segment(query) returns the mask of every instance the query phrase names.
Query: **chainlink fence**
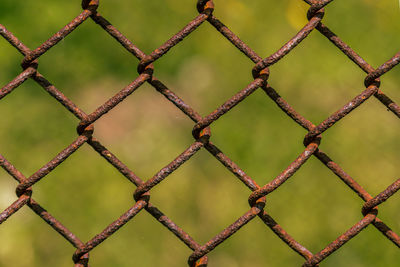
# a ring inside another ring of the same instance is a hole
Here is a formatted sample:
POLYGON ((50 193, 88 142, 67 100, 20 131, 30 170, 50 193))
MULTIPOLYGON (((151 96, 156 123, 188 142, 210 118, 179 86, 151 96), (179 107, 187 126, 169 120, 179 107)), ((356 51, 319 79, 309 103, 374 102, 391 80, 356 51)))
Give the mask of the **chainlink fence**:
POLYGON ((63 28, 34 50, 27 47, 11 32, 0 24, 0 34, 24 56, 21 73, 0 90, 0 99, 4 98, 28 79, 32 79, 69 111, 80 121, 77 127, 78 137, 50 161, 29 177, 25 176, 0 154, 0 164, 19 184, 16 189, 18 199, 0 213, 0 225, 26 205, 76 248, 73 258, 75 266, 89 266, 89 253, 119 229, 141 212, 147 212, 171 232, 182 242, 194 252, 188 256, 188 266, 207 266, 208 260, 207 254, 226 241, 252 219, 260 220, 276 234, 287 246, 304 258, 304 266, 316 266, 334 252, 339 249, 368 226, 373 227, 395 245, 400 248, 400 236, 379 218, 377 207, 397 192, 400 188, 400 179, 396 180, 377 196, 372 196, 365 190, 323 151, 319 147, 320 141, 326 131, 372 96, 376 98, 399 119, 400 107, 380 90, 380 77, 395 67, 400 61, 400 52, 375 69, 362 58, 323 23, 324 9, 333 0, 304 0, 310 7, 307 14, 308 22, 303 28, 276 52, 266 58, 262 58, 216 17, 213 15, 214 5, 212 1, 197 0, 197 9, 199 14, 182 29, 150 54, 146 54, 136 46, 98 12, 99 0, 83 0, 82 5, 83 11, 63 28), (86 142, 102 157, 137 187, 133 194, 135 204, 101 232, 85 243, 53 216, 32 197, 32 187, 44 178, 86 142), (184 151, 146 182, 140 178, 98 140, 92 136, 94 129, 93 123, 120 103, 145 83, 149 84, 191 119, 194 123, 193 132, 194 142, 184 151), (248 199, 250 208, 244 214, 205 244, 200 244, 170 219, 157 207, 150 202, 151 190, 165 179, 201 149, 205 149, 252 191, 248 199), (101 27, 135 57, 140 60, 137 78, 90 114, 85 113, 40 73, 37 69, 40 57, 88 19, 92 20, 101 27), (284 184, 312 155, 316 158, 357 194, 366 203, 361 207, 363 218, 345 231, 327 246, 314 254, 298 242, 275 221, 264 209, 269 194, 284 184), (209 23, 256 65, 252 68, 253 81, 204 118, 162 82, 153 75, 153 63, 167 53, 172 48, 186 38, 204 23, 209 23), (213 143, 210 141, 212 124, 258 89, 263 90, 288 117, 308 131, 304 139, 305 150, 279 175, 266 184, 259 185, 213 143), (318 31, 338 48, 338 53, 343 53, 367 74, 364 83, 365 89, 318 125, 314 125, 290 106, 268 82, 270 67, 296 48, 312 31, 318 31))

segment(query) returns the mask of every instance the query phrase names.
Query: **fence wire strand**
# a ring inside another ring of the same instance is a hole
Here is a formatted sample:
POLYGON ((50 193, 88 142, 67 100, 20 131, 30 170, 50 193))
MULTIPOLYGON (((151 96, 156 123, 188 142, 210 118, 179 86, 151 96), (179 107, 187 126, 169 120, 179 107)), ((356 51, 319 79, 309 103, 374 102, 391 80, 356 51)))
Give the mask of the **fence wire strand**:
POLYGON ((396 246, 400 248, 400 236, 378 218, 378 206, 386 201, 400 189, 400 179, 396 180, 383 191, 374 197, 366 191, 319 147, 323 134, 339 121, 361 105, 372 96, 376 98, 396 116, 400 119, 400 107, 380 90, 380 77, 395 67, 400 61, 400 51, 376 69, 371 66, 323 23, 324 9, 332 0, 304 0, 310 7, 307 13, 308 23, 294 36, 278 50, 266 58, 261 57, 236 35, 214 15, 214 3, 210 0, 198 0, 196 6, 199 13, 195 18, 163 44, 148 55, 143 52, 97 11, 100 0, 82 0, 83 11, 69 23, 37 48, 32 50, 23 44, 15 35, 0 24, 0 34, 24 56, 21 65, 24 70, 0 90, 0 100, 15 90, 28 79, 32 79, 53 97, 79 120, 77 127, 78 137, 49 162, 29 177, 25 177, 0 153, 0 165, 12 177, 19 182, 16 191, 18 199, 9 205, 0 215, 0 224, 19 211, 23 206, 27 206, 76 248, 73 258, 75 266, 89 267, 89 253, 138 214, 145 210, 194 252, 188 256, 188 266, 207 266, 208 260, 207 254, 238 231, 246 224, 257 217, 277 235, 289 247, 305 259, 303 266, 316 266, 335 251, 343 246, 371 224, 396 246), (86 143, 92 147, 95 151, 137 187, 133 194, 135 204, 101 232, 85 243, 32 198, 32 187, 86 143), (95 122, 146 83, 149 84, 179 109, 195 123, 192 132, 195 141, 184 151, 147 181, 141 179, 98 140, 93 135, 95 122), (200 244, 149 201, 151 190, 187 161, 201 149, 205 149, 251 190, 248 200, 250 208, 221 232, 204 244, 200 244), (85 113, 37 70, 40 57, 90 18, 139 60, 137 78, 128 85, 89 114, 85 113), (362 218, 328 245, 315 254, 302 245, 286 232, 264 209, 268 195, 290 179, 313 155, 341 180, 365 202, 361 208, 362 218), (245 87, 208 115, 203 117, 162 82, 153 75, 154 69, 153 63, 186 38, 204 23, 209 23, 231 43, 255 64, 252 70, 253 80, 245 87), (260 186, 210 140, 212 124, 259 89, 263 90, 276 104, 287 115, 296 123, 308 131, 304 139, 305 148, 290 165, 271 181, 260 186), (365 89, 316 126, 291 107, 268 82, 269 68, 291 52, 313 31, 318 31, 332 43, 353 62, 367 74, 364 81, 365 89))

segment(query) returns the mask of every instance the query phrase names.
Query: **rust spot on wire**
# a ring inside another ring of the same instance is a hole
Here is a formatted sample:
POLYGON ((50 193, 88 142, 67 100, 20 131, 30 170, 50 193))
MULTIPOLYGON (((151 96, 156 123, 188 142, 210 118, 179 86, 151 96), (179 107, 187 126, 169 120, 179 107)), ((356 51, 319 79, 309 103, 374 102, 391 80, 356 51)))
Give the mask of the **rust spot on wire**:
POLYGON ((335 161, 319 148, 324 133, 340 120, 362 105, 372 96, 376 97, 387 109, 400 119, 400 107, 380 89, 380 78, 400 63, 400 51, 376 69, 367 62, 323 23, 324 7, 334 0, 304 0, 310 7, 307 13, 308 23, 286 43, 274 53, 265 58, 260 56, 214 15, 214 3, 210 0, 198 0, 196 7, 199 13, 196 17, 159 47, 155 48, 150 54, 146 54, 97 11, 99 6, 99 0, 82 0, 83 11, 74 19, 34 50, 27 47, 11 32, 4 26, 0 24, 0 35, 23 55, 22 66, 23 70, 11 81, 0 89, 0 100, 5 101, 5 97, 29 79, 33 80, 77 118, 77 127, 78 137, 44 166, 27 178, 4 157, 0 153, 0 166, 19 183, 16 189, 17 197, 0 215, 0 224, 5 223, 9 217, 18 212, 22 207, 27 206, 74 247, 73 261, 76 267, 87 267, 89 263, 89 253, 144 210, 194 252, 188 258, 189 266, 207 266, 209 253, 257 217, 290 248, 306 260, 303 266, 315 266, 341 247, 367 227, 371 225, 383 234, 387 239, 400 248, 400 236, 378 217, 378 206, 397 193, 400 188, 400 178, 375 197, 371 196, 357 181, 343 170, 335 161), (35 185, 81 147, 86 143, 133 184, 132 193, 136 202, 133 206, 99 233, 85 243, 80 239, 32 198, 35 185), (149 84, 194 122, 192 133, 195 140, 189 147, 147 181, 142 180, 114 154, 93 136, 96 121, 142 87, 145 82, 149 84), (199 151, 204 148, 251 191, 248 199, 250 206, 239 218, 202 246, 157 207, 150 202, 150 191, 164 180, 199 151), (131 83, 92 112, 87 114, 67 97, 37 70, 41 56, 90 18, 95 22, 139 61, 137 67, 139 74, 131 83), (294 175, 313 155, 364 201, 361 219, 319 252, 314 254, 294 238, 265 211, 268 194, 280 187, 289 179, 295 179, 294 175), (202 116, 165 84, 154 76, 154 68, 152 64, 185 39, 193 32, 207 22, 256 65, 251 69, 253 78, 248 85, 226 100, 222 105, 206 116, 202 116), (260 185, 212 142, 211 125, 240 103, 260 87, 277 107, 307 132, 304 141, 305 148, 291 164, 276 177, 265 177, 265 185, 260 185), (362 70, 366 73, 365 81, 360 81, 360 87, 364 84, 364 90, 316 126, 292 107, 268 82, 271 67, 296 48, 314 29, 325 37, 362 70))

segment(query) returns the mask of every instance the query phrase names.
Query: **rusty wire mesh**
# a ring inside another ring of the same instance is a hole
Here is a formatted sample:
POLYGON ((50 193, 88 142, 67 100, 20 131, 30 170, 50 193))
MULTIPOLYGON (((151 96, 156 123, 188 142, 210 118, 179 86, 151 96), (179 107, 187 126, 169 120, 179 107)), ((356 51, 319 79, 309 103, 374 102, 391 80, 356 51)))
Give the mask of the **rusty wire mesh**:
POLYGON ((323 23, 324 9, 332 0, 304 0, 310 7, 307 14, 308 22, 300 31, 277 51, 268 57, 263 59, 241 40, 213 14, 214 6, 213 1, 197 0, 197 7, 199 14, 182 29, 150 54, 145 54, 129 40, 97 11, 99 0, 83 0, 82 5, 83 11, 71 22, 34 50, 27 47, 0 23, 0 34, 25 57, 22 62, 23 71, 14 79, 2 88, 0 92, 1 100, 28 79, 32 79, 81 121, 77 128, 78 138, 30 177, 25 176, 0 154, 0 164, 19 184, 16 189, 18 199, 0 214, 0 225, 25 205, 31 209, 76 248, 73 258, 75 266, 88 266, 89 252, 144 210, 151 215, 194 252, 188 257, 188 266, 207 266, 207 254, 238 231, 243 226, 257 217, 277 235, 289 247, 305 259, 304 266, 315 266, 344 245, 368 226, 372 225, 390 241, 400 248, 400 237, 378 217, 377 206, 387 200, 400 189, 400 179, 396 180, 378 195, 372 196, 366 191, 336 163, 325 153, 319 149, 320 140, 325 131, 373 96, 400 119, 400 107, 380 90, 380 77, 389 71, 400 62, 400 52, 375 69, 364 60, 323 23), (58 166, 85 143, 89 145, 102 157, 137 187, 133 195, 135 204, 101 232, 85 243, 32 198, 32 187, 58 166), (99 141, 92 136, 94 130, 93 123, 116 106, 147 82, 171 102, 195 123, 192 132, 195 141, 177 157, 146 182, 141 179, 99 141), (252 191, 248 200, 250 207, 244 214, 221 232, 204 244, 200 244, 150 202, 150 191, 201 149, 205 149, 218 160, 246 186, 252 191), (100 26, 134 56, 140 60, 137 70, 139 74, 137 78, 90 114, 85 113, 42 75, 37 70, 39 58, 89 18, 100 26), (363 218, 324 248, 314 254, 293 238, 264 210, 267 195, 275 190, 291 177, 311 156, 315 157, 357 194, 365 202, 362 208, 363 218), (188 36, 205 22, 209 23, 255 64, 252 72, 254 79, 244 88, 207 116, 203 117, 153 75, 153 63, 188 36), (304 139, 305 150, 279 175, 264 185, 259 185, 215 145, 210 140, 212 124, 259 88, 265 92, 293 121, 308 131, 304 139), (268 83, 269 67, 276 63, 293 50, 314 30, 317 30, 366 73, 364 84, 366 89, 318 125, 312 123, 292 108, 268 83))

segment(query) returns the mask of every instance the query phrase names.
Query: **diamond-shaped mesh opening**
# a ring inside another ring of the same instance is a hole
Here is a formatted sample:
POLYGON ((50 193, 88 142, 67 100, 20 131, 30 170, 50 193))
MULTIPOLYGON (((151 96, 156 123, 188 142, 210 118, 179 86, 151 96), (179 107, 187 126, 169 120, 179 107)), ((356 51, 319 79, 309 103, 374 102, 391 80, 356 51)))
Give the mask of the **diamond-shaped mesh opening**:
POLYGON ((353 111, 351 115, 343 119, 325 133, 321 148, 326 150, 332 157, 337 158, 337 163, 372 195, 374 196, 382 191, 393 182, 398 176, 398 172, 397 163, 399 159, 398 152, 400 148, 400 144, 397 140, 400 129, 398 118, 386 110, 386 107, 381 104, 378 100, 373 97, 353 111))
POLYGON ((310 158, 290 179, 275 191, 267 196, 267 202, 266 211, 296 240, 312 252, 317 252, 334 240, 362 218, 361 214, 362 200, 335 175, 315 158, 310 158))
POLYGON ((0 140, 1 154, 16 166, 26 176, 30 175, 49 161, 74 140, 76 139, 77 135, 75 130, 76 126, 76 119, 57 102, 48 95, 43 88, 31 80, 28 80, 3 99, 0 105, 0 114, 8 114, 0 117, 0 123, 5 130, 0 132, 0 140))
POLYGON ((352 62, 333 45, 322 35, 316 30, 315 30, 287 56, 277 63, 271 66, 271 77, 269 80, 271 86, 278 91, 281 96, 297 111, 306 118, 315 124, 317 124, 336 111, 358 94, 365 90, 364 81, 366 75, 357 65, 352 62), (312 60, 312 64, 308 63, 312 60))
POLYGON ((211 139, 215 144, 256 181, 262 186, 265 182, 266 177, 272 177, 286 168, 289 162, 298 156, 299 152, 303 149, 302 140, 305 134, 305 131, 280 110, 276 105, 266 94, 262 89, 259 89, 218 120, 211 125, 212 133, 211 139))
MULTIPOLYGON (((105 115, 95 122, 95 129, 94 136, 122 161, 130 167, 133 168, 142 179, 147 180, 149 175, 153 174, 171 161, 188 147, 194 140, 191 133, 193 122, 184 114, 148 84, 144 84, 143 86, 105 115)), ((104 90, 102 85, 88 89, 84 94, 86 101, 97 98, 99 91, 104 90)))
POLYGON ((136 68, 138 61, 135 56, 131 54, 99 26, 89 18, 89 19, 81 24, 76 30, 60 41, 60 43, 49 50, 39 59, 39 71, 62 92, 69 97, 74 102, 81 100, 85 100, 96 105, 96 107, 115 94, 125 86, 135 79, 138 75, 136 68), (95 85, 94 81, 111 80, 118 80, 115 85, 107 88, 107 93, 103 94, 104 100, 100 102, 96 102, 91 99, 85 99, 80 95, 84 94, 87 88, 95 85), (124 84, 119 88, 117 84, 124 84))
POLYGON ((105 164, 104 159, 88 145, 84 145, 51 173, 46 176, 33 187, 33 196, 56 218, 60 221, 71 231, 86 242, 129 209, 134 203, 132 194, 136 188, 111 165, 105 164), (76 168, 78 165, 87 167, 84 168, 76 168))
POLYGON ((247 86, 253 79, 251 75, 251 68, 255 64, 239 51, 207 22, 205 22, 187 38, 154 63, 155 67, 155 75, 164 82, 173 91, 187 103, 203 116, 207 115, 233 95, 247 86), (218 49, 214 48, 217 44, 218 49))
POLYGON ((247 199, 251 192, 247 187, 243 184, 231 173, 224 168, 213 156, 203 149, 195 154, 192 158, 150 191, 152 203, 158 207, 178 225, 198 242, 202 245, 232 223, 250 208, 247 202, 247 199))

